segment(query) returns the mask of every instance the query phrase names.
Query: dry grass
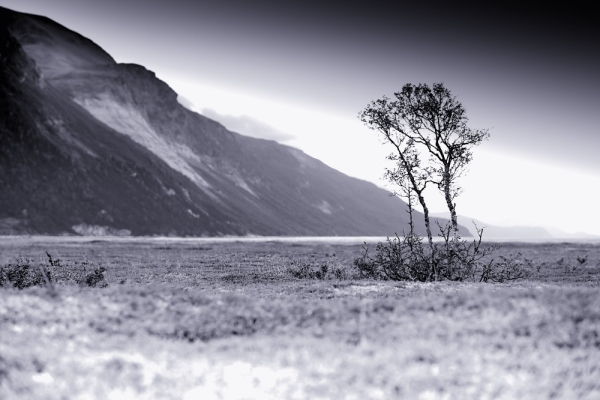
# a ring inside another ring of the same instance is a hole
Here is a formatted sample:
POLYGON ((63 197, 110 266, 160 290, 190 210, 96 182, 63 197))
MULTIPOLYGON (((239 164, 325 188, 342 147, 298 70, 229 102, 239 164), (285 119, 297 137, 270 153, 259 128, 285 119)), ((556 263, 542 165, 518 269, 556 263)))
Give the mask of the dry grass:
POLYGON ((65 268, 78 269, 85 258, 95 267, 106 266, 108 288, 85 288, 71 282, 57 283, 55 296, 42 286, 23 290, 0 289, 0 399, 124 398, 165 399, 337 399, 341 398, 466 399, 594 399, 600 397, 600 257, 598 246, 574 244, 507 245, 501 250, 504 254, 520 252, 541 267, 529 280, 505 284, 455 283, 446 282, 426 284, 340 279, 329 273, 324 279, 298 279, 287 271, 292 262, 318 266, 325 264, 351 273, 352 259, 360 253, 360 246, 316 244, 244 243, 176 244, 98 242, 89 244, 39 244, 28 247, 3 243, 0 262, 11 262, 16 256, 42 259, 45 250, 60 258, 65 268))

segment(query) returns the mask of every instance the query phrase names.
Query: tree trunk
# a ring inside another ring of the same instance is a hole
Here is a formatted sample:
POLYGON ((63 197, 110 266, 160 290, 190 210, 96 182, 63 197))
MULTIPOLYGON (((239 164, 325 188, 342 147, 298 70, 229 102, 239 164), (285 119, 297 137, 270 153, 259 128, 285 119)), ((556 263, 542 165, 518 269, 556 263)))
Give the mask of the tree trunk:
POLYGON ((413 198, 410 188, 408 191, 408 203, 409 223, 409 229, 410 227, 409 233, 411 237, 411 238, 415 236, 414 228, 413 211, 413 198))
POLYGON ((436 281, 438 280, 438 272, 435 263, 435 248, 434 248, 429 217, 429 211, 421 192, 417 192, 418 198, 420 203, 423 208, 424 220, 429 244, 431 252, 431 260, 432 272, 436 281))
POLYGON ((450 173, 447 169, 444 174, 443 181, 445 199, 450 213, 451 220, 454 237, 458 237, 458 227, 456 209, 455 205, 452 201, 450 190, 450 173))
POLYGON ((444 192, 445 198, 448 208, 450 212, 452 228, 453 232, 453 239, 450 248, 447 248, 447 251, 450 250, 450 254, 448 254, 448 267, 452 268, 452 271, 447 271, 447 273, 450 273, 450 277, 455 274, 456 270, 456 259, 457 253, 456 253, 458 242, 459 233, 458 232, 458 225, 457 220, 456 207, 452 200, 450 189, 450 172, 446 168, 444 175, 444 192))

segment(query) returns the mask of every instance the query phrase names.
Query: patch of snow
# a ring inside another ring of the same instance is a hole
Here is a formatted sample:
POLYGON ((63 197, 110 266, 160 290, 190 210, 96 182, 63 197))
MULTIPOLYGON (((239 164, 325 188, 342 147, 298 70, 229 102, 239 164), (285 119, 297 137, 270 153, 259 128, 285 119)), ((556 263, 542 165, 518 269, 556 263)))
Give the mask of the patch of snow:
POLYGON ((195 214, 191 209, 187 209, 187 211, 192 217, 193 215, 193 217, 198 219, 199 218, 199 214, 195 214))
POLYGON ((96 97, 92 98, 74 98, 75 102, 83 107, 96 118, 115 130, 130 137, 135 142, 145 147, 164 161, 172 168, 192 180, 196 185, 205 190, 210 189, 210 185, 191 167, 186 159, 201 160, 188 146, 181 144, 171 144, 163 138, 152 128, 141 114, 131 106, 118 103, 108 93, 102 93, 96 97))
POLYGON ((323 200, 320 204, 316 206, 318 209, 324 213, 329 215, 332 214, 332 208, 330 204, 327 201, 323 200))
POLYGON ((237 173, 233 173, 228 175, 231 178, 235 185, 240 187, 251 194, 256 197, 258 197, 255 192, 251 189, 242 177, 237 173))

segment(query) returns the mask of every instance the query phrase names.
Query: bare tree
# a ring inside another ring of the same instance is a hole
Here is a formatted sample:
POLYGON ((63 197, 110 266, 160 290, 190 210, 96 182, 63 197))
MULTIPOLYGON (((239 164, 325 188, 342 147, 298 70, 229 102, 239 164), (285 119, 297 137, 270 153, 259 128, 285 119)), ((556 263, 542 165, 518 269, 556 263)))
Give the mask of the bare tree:
POLYGON ((410 205, 411 230, 413 229, 412 218, 412 200, 414 195, 423 209, 426 232, 433 257, 434 249, 428 208, 423 193, 430 180, 431 171, 421 166, 422 160, 414 139, 405 133, 405 129, 397 125, 396 110, 396 103, 385 97, 371 103, 359 114, 359 118, 367 127, 380 133, 385 143, 391 144, 394 150, 386 157, 395 163, 394 168, 386 170, 385 177, 391 182, 397 185, 402 191, 394 193, 402 197, 407 197, 410 205))
MULTIPOLYGON (((489 131, 469 128, 465 109, 442 83, 437 83, 430 87, 425 84, 414 85, 408 84, 404 85, 401 91, 394 93, 395 100, 384 98, 373 102, 359 114, 360 119, 370 128, 381 132, 385 141, 393 145, 395 152, 388 158, 397 162, 398 169, 403 169, 403 178, 410 181, 424 211, 426 226, 430 235, 428 211, 421 193, 428 182, 435 184, 444 196, 450 215, 454 236, 458 237, 458 226, 455 199, 462 189, 457 186, 457 180, 465 171, 467 166, 472 159, 472 147, 477 145, 489 137, 489 131)), ((388 173, 388 178, 395 176, 388 173)))
POLYGON ((394 94, 395 99, 384 98, 371 102, 359 115, 362 122, 371 129, 379 132, 384 142, 390 144, 393 150, 387 158, 394 162, 394 166, 386 170, 385 177, 397 187, 393 193, 408 200, 409 226, 410 231, 402 237, 387 238, 387 243, 378 243, 374 256, 370 256, 368 247, 365 242, 363 255, 353 260, 362 276, 378 279, 425 281, 476 279, 479 274, 479 281, 503 281, 527 277, 531 268, 516 258, 501 257, 501 261, 487 260, 497 246, 482 246, 483 229, 476 228, 478 238, 469 243, 459 237, 455 199, 461 191, 456 182, 472 159, 472 148, 489 137, 489 131, 469 128, 465 110, 461 103, 441 84, 435 84, 431 87, 424 84, 414 85, 408 84, 394 94), (438 224, 443 242, 433 244, 428 208, 424 196, 425 189, 429 183, 435 184, 443 195, 451 215, 451 222, 443 226, 438 224), (429 245, 429 250, 423 244, 423 238, 414 232, 413 207, 416 201, 422 206, 429 245))

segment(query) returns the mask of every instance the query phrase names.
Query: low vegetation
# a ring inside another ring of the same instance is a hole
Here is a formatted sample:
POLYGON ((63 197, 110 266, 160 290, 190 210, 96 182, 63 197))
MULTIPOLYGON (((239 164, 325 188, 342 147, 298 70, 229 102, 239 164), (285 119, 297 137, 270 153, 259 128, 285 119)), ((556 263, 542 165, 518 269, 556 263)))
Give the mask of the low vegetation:
POLYGON ((90 287, 107 287, 104 275, 107 269, 103 267, 91 268, 89 261, 72 262, 64 266, 60 259, 54 259, 50 253, 45 252, 47 258, 46 262, 36 262, 33 258, 29 258, 20 256, 16 257, 15 262, 0 267, 0 287, 13 287, 19 289, 23 289, 34 286, 45 286, 53 288, 55 283, 75 283, 79 285, 86 285, 90 287))
POLYGON ((505 257, 507 265, 532 263, 529 276, 519 280, 483 283, 476 280, 427 282, 399 281, 364 276, 352 263, 361 245, 269 243, 211 243, 143 242, 44 243, 21 245, 9 241, 0 246, 3 286, 0 290, 0 399, 60 399, 64 398, 259 399, 305 398, 508 399, 517 398, 594 399, 600 395, 597 377, 600 370, 600 257, 597 245, 557 244, 510 244, 496 250, 496 257, 505 257), (20 280, 13 277, 14 271, 27 271, 20 280))
POLYGON ((523 279, 531 276, 534 270, 540 271, 542 264, 524 256, 520 253, 504 255, 500 254, 494 257, 494 251, 499 247, 494 245, 482 246, 481 235, 481 230, 479 238, 470 242, 445 235, 442 243, 434 243, 431 249, 423 245, 423 239, 414 233, 401 237, 388 238, 386 242, 380 242, 376 245, 374 257, 369 254, 369 246, 365 244, 363 248, 363 254, 354 260, 354 264, 357 268, 361 277, 374 279, 404 281, 417 281, 422 282, 446 280, 455 281, 469 281, 501 283, 523 279))

